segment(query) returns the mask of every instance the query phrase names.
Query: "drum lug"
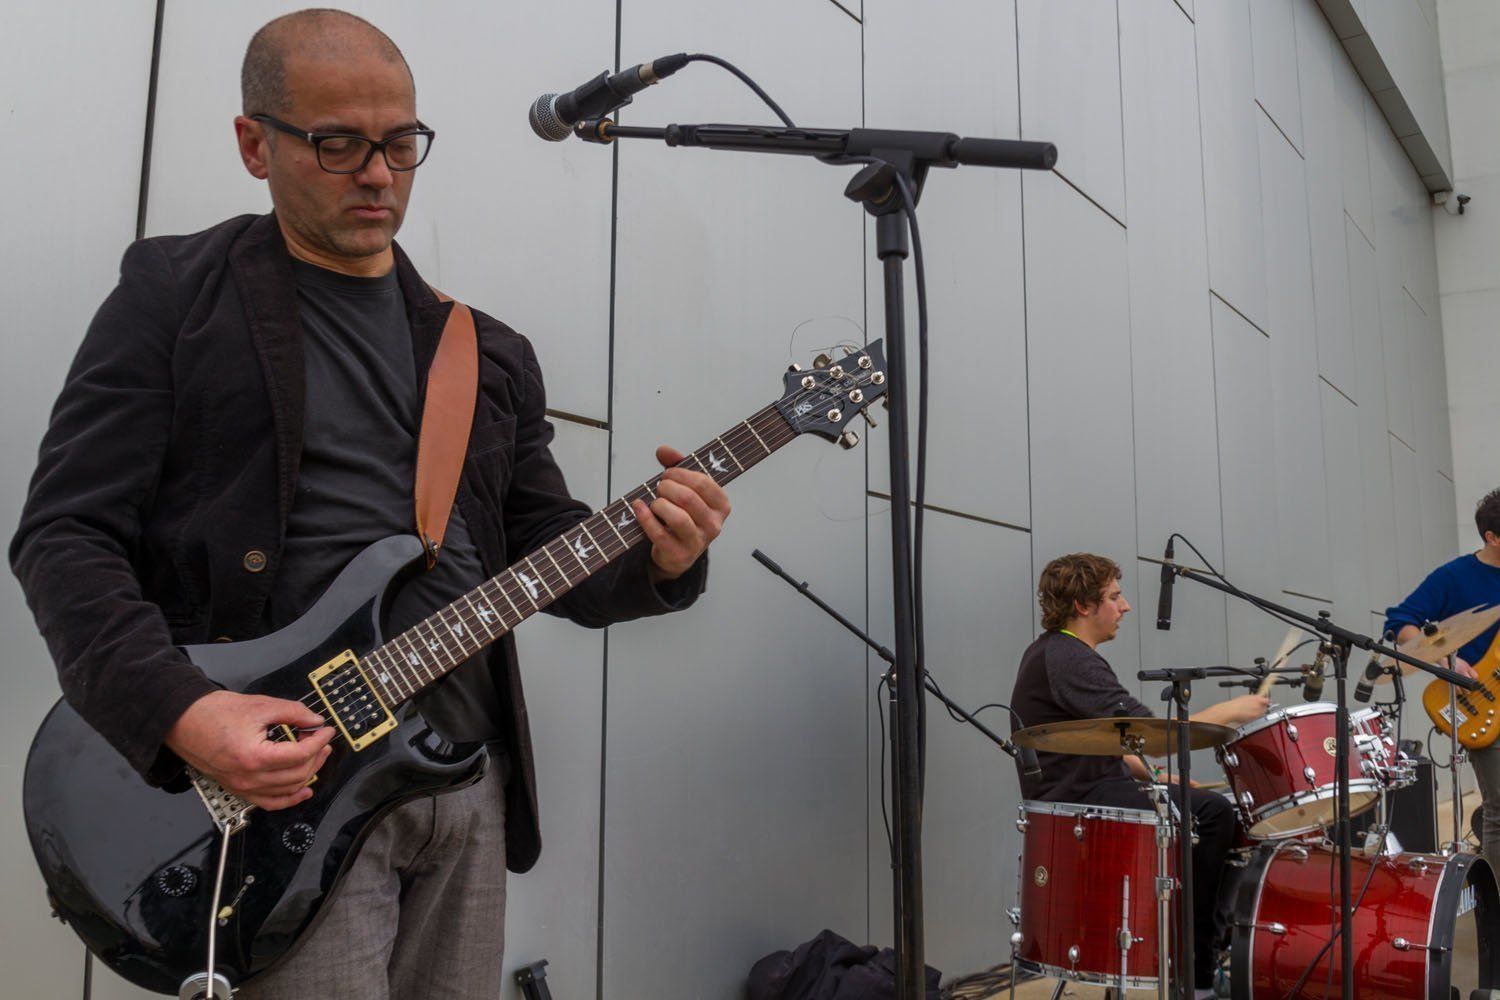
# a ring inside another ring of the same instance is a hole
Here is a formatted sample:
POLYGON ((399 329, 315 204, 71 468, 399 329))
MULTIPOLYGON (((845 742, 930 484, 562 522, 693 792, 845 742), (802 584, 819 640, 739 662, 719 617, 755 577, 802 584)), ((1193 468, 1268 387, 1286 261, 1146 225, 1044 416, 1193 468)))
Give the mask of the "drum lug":
POLYGON ((1408 866, 1410 871, 1414 874, 1420 875, 1426 872, 1428 866, 1426 861, 1420 857, 1416 857, 1411 860, 1408 866))
POLYGON ((1018 807, 1018 817, 1016 821, 1016 827, 1018 831, 1024 834, 1029 826, 1029 821, 1024 807, 1018 807))
POLYGON ((1295 725, 1289 722, 1286 726, 1286 733, 1288 738, 1293 742, 1298 742, 1299 738, 1299 734, 1295 725))
POLYGON ((1073 828, 1073 834, 1077 840, 1082 841, 1084 836, 1084 828, 1081 821, 1076 823, 1073 828))
POLYGON ((1393 948, 1400 951, 1406 951, 1410 949, 1411 945, 1409 941, 1403 937, 1398 936, 1393 939, 1391 943, 1393 948))
POLYGON ((1247 813, 1253 811, 1255 804, 1252 792, 1248 789, 1240 793, 1239 799, 1242 806, 1247 813))
POLYGON ((1075 944, 1068 947, 1067 956, 1070 964, 1075 970, 1081 953, 1079 947, 1075 944))
POLYGON ((1021 914, 1019 907, 1011 907, 1006 910, 1006 914, 1012 925, 1018 927, 1021 914))
POLYGON ((1226 750, 1220 751, 1220 760, 1226 767, 1235 768, 1239 766, 1237 754, 1232 750, 1226 750))
POLYGON ((1303 773, 1305 778, 1311 787, 1317 787, 1317 775, 1313 768, 1309 766, 1304 767, 1303 773))

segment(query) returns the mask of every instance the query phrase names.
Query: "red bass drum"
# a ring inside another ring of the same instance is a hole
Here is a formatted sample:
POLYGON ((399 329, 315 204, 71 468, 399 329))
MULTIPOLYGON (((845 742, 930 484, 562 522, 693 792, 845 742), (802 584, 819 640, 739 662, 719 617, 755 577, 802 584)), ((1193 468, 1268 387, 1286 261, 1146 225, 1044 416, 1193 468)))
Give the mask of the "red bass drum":
MULTIPOLYGON (((1490 868, 1483 859, 1467 854, 1446 856, 1408 854, 1352 859, 1351 892, 1356 903, 1352 917, 1355 995, 1363 1000, 1406 998, 1413 1000, 1469 1000, 1473 990, 1488 990, 1497 984, 1496 942, 1500 929, 1500 900, 1490 868)), ((1251 858, 1237 894, 1231 960, 1233 1000, 1341 998, 1341 943, 1323 950, 1338 922, 1337 853, 1325 846, 1283 841, 1262 846, 1251 858)))

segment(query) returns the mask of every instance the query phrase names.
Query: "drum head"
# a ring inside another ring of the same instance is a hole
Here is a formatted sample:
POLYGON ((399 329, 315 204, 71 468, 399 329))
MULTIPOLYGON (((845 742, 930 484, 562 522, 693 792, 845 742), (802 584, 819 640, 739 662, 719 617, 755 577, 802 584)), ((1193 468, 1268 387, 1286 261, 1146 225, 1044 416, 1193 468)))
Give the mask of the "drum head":
POLYGON ((1500 931, 1500 896, 1491 870, 1483 858, 1475 858, 1462 879, 1452 879, 1452 891, 1446 883, 1437 898, 1430 948, 1434 958, 1428 994, 1432 1000, 1446 1000, 1453 995, 1468 1000, 1472 991, 1493 989, 1500 984, 1500 967, 1496 961, 1495 937, 1500 931))
MULTIPOLYGON (((1294 804, 1287 800, 1265 807, 1264 811, 1269 813, 1249 827, 1248 834, 1252 839, 1265 840, 1296 836, 1330 826, 1334 823, 1336 807, 1335 792, 1330 788, 1314 793, 1305 793, 1305 797, 1294 804)), ((1372 781, 1360 780, 1351 782, 1349 801, 1351 817, 1359 815, 1378 804, 1379 793, 1372 781)))

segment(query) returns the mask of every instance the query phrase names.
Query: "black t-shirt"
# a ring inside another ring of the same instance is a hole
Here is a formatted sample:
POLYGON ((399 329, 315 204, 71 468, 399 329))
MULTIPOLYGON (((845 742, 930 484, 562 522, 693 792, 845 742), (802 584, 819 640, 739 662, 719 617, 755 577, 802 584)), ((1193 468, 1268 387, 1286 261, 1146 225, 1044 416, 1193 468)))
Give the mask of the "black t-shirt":
MULTIPOLYGON (((306 378, 303 450, 275 589, 268 601, 263 626, 268 630, 280 629, 304 613, 349 561, 370 544, 393 534, 414 533, 414 466, 420 414, 416 364, 404 299, 395 272, 376 278, 349 276, 295 260, 306 378)), ((387 635, 400 633, 482 582, 486 576, 460 509, 453 507, 440 557, 434 569, 414 576, 398 593, 391 606, 387 635)), ((449 740, 497 740, 501 702, 481 656, 464 664, 417 698, 424 716, 449 740)))
MULTIPOLYGON (((1027 649, 1021 660, 1011 701, 1022 727, 1087 718, 1105 718, 1117 715, 1152 716, 1152 711, 1124 688, 1105 659, 1084 641, 1059 631, 1042 633, 1027 649)), ((1083 802, 1085 794, 1100 782, 1132 778, 1121 757, 1037 752, 1042 775, 1029 779, 1021 773, 1020 784, 1025 798, 1061 802, 1083 802)))

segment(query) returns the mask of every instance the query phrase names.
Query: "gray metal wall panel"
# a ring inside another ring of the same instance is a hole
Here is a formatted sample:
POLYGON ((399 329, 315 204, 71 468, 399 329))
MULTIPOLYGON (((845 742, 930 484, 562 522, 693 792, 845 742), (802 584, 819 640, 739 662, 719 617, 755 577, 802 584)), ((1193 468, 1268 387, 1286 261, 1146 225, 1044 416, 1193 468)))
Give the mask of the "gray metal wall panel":
POLYGON ((1417 455, 1398 438, 1392 435, 1389 439, 1396 529, 1395 540, 1397 570, 1399 583, 1397 599, 1416 587, 1433 567, 1428 561, 1424 545, 1419 479, 1425 472, 1417 455))
MULTIPOLYGON (((1027 468, 1024 287, 1021 248, 1020 178, 1018 172, 964 168, 933 173, 920 202, 920 226, 928 268, 931 360, 935 388, 930 403, 929 503, 1024 527, 1030 520, 1027 468)), ((958 5, 919 6, 893 0, 870 0, 865 9, 865 117, 872 127, 909 127, 942 106, 942 128, 964 135, 1018 136, 1014 9, 1008 1, 969 9, 958 5), (990 97, 986 102, 947 102, 952 93, 977 88, 990 97), (913 63, 922 67, 919 73, 906 72, 913 63)), ((867 249, 867 313, 872 337, 883 334, 883 280, 880 264, 867 249)), ((915 290, 908 265, 908 355, 916 359, 915 290)), ((871 466, 871 488, 889 493, 888 467, 882 459, 871 466)), ((886 454, 886 425, 867 435, 874 456, 886 454)), ((866 247, 874 247, 873 223, 867 227, 866 247)))
POLYGON ((1196 11, 1196 33, 1200 114, 1206 199, 1209 271, 1212 289, 1261 329, 1266 327, 1267 297, 1263 240, 1260 225, 1261 197, 1255 119, 1260 113, 1255 103, 1248 0, 1226 0, 1222 3, 1206 4, 1196 11))
POLYGON ((1258 0, 1249 6, 1255 94, 1257 102, 1291 144, 1301 152, 1304 148, 1304 136, 1302 98, 1299 88, 1298 55, 1299 41, 1296 35, 1296 6, 1313 6, 1308 0, 1258 0))
POLYGON ((1354 396, 1358 406, 1361 463, 1361 484, 1365 500, 1366 551, 1370 599, 1373 611, 1385 607, 1398 598, 1394 540, 1396 527, 1390 470, 1382 340, 1380 278, 1376 253, 1352 220, 1345 231, 1349 256, 1350 296, 1355 342, 1358 389, 1354 396))
MULTIPOLYGON (((1375 214, 1375 232, 1373 241, 1378 257, 1382 329, 1382 353, 1385 379, 1386 413, 1389 429, 1411 447, 1415 443, 1411 390, 1411 368, 1407 312, 1413 308, 1413 302, 1406 293, 1406 250, 1418 223, 1402 191, 1401 178, 1410 169, 1399 146, 1381 119, 1369 120, 1371 168, 1375 214)), ((1428 221, 1424 213, 1422 225, 1428 221)))
MULTIPOLYGON (((1202 177, 1196 94, 1196 61, 1192 23, 1168 0, 1125 4, 1120 7, 1122 85, 1129 227, 1127 235, 1138 554, 1158 558, 1168 533, 1181 531, 1216 564, 1223 558, 1218 462, 1202 177)), ((1174 628, 1164 633, 1148 625, 1139 631, 1143 664, 1222 662, 1226 654, 1224 596, 1186 582, 1178 588, 1174 628)), ((1149 605, 1158 585, 1153 565, 1142 563, 1124 570, 1141 578, 1138 595, 1149 605)), ((1197 561, 1180 543, 1175 553, 1180 560, 1197 561)))
POLYGON ((1057 171, 1122 222, 1126 221, 1120 92, 1119 27, 1115 3, 1092 0, 1018 0, 1017 11, 1022 133, 1025 138, 1040 138, 1058 144, 1057 171))
POLYGON ((1372 203, 1370 165, 1366 123, 1372 113, 1378 116, 1378 111, 1348 58, 1334 58, 1334 75, 1339 104, 1339 133, 1341 148, 1343 207, 1367 239, 1374 240, 1374 212, 1372 203))
POLYGON ((1259 130, 1270 318, 1271 405, 1275 438, 1275 475, 1279 586, 1302 594, 1328 598, 1330 589, 1322 438, 1312 430, 1320 426, 1319 385, 1311 256, 1303 160, 1271 120, 1261 114, 1259 130))
MULTIPOLYGON (((1225 556, 1222 570, 1241 587, 1254 593, 1268 594, 1279 591, 1276 548, 1264 540, 1277 537, 1275 480, 1275 447, 1273 423, 1264 418, 1266 401, 1271 395, 1270 340, 1216 297, 1212 307, 1225 556)), ((1274 648, 1282 633, 1278 623, 1242 602, 1230 601, 1228 611, 1228 651, 1232 662, 1246 662, 1274 648)))
MULTIPOLYGON (((866 666, 862 648, 810 606, 793 609, 785 587, 748 558, 759 544, 832 603, 858 616, 864 600, 864 458, 811 439, 794 443, 733 486, 736 513, 715 549, 709 591, 693 612, 669 621, 630 624, 611 630, 606 732, 603 995, 613 997, 658 996, 663 944, 692 959, 674 965, 672 991, 682 995, 731 996, 756 958, 833 926, 860 937, 866 917, 866 666), (789 613, 768 615, 774 599, 789 613)), ((838 195, 847 175, 803 158, 674 151, 652 143, 620 148, 620 225, 612 486, 617 493, 652 473, 652 448, 663 439, 694 447, 778 396, 795 326, 811 317, 860 315, 863 291, 861 213, 838 195)), ((857 122, 860 108, 860 26, 833 4, 784 3, 706 8, 688 2, 623 7, 622 51, 648 54, 686 48, 729 53, 801 122, 857 122)), ((691 66, 692 87, 662 88, 633 107, 636 121, 765 120, 766 110, 729 75, 691 66)))
POLYGON ((1329 570, 1333 613, 1340 620, 1356 622, 1372 607, 1365 567, 1368 556, 1364 514, 1365 494, 1361 478, 1358 410, 1354 403, 1326 383, 1321 384, 1321 423, 1326 476, 1329 570))
MULTIPOLYGON (((923 807, 923 868, 927 962, 949 977, 986 968, 1001 960, 1011 928, 1004 910, 1014 904, 1019 835, 1014 824, 1020 799, 1015 767, 1011 759, 979 732, 947 715, 938 701, 928 697, 927 785, 923 807)), ((1030 538, 1023 532, 937 513, 928 516, 926 534, 927 664, 946 695, 970 709, 994 702, 1009 702, 1020 657, 1035 635, 1035 605, 1030 538)), ((879 717, 887 709, 884 697, 870 702, 870 856, 871 940, 889 946, 892 936, 889 854, 879 804, 879 717)), ((872 615, 890 602, 890 550, 875 547, 869 564, 872 615)), ((1013 726, 1003 709, 989 709, 978 718, 993 730, 1006 735, 1013 726)), ((872 539, 889 535, 889 513, 874 507, 870 523, 872 539)), ((876 632, 889 643, 889 626, 875 625, 876 632)), ((1113 657, 1114 643, 1104 653, 1113 657)))
MULTIPOLYGON (((1049 559, 1068 552, 1094 551, 1129 567, 1136 556, 1130 384, 1119 375, 1131 369, 1125 232, 1109 217, 1061 181, 1044 174, 1024 178, 1030 407, 1033 562, 1037 573, 1049 559)), ((1138 640, 1128 619, 1117 642, 1117 665, 1134 674, 1138 640)), ((1127 577, 1126 594, 1133 601, 1137 592, 1127 577)))
POLYGON ((1306 160, 1307 207, 1312 255, 1312 275, 1318 347, 1318 371, 1339 390, 1352 395, 1356 384, 1349 302, 1347 255, 1345 246, 1339 108, 1334 65, 1347 60, 1325 18, 1312 2, 1300 2, 1295 5, 1298 70, 1305 127, 1303 150, 1306 160))
MULTIPOLYGON (((597 983, 598 886, 601 821, 599 794, 602 758, 604 633, 541 614, 519 628, 517 638, 536 762, 539 807, 544 849, 536 866, 525 875, 509 877, 505 934, 506 995, 510 995, 513 970, 544 958, 549 961, 548 983, 555 996, 593 996, 597 983)), ((607 502, 608 433, 600 429, 560 421, 552 449, 573 495, 597 510, 607 502)))
MULTIPOLYGON (((11 470, 0 487, 0 523, 14 530, 53 401, 94 310, 116 282, 121 254, 134 235, 155 7, 147 0, 107 5, 21 3, 8 5, 0 45, 0 92, 6 95, 0 121, 0 146, 10 153, 0 161, 0 179, 8 193, 4 241, 0 243, 0 307, 7 318, 9 359, 0 399, 5 418, 0 447, 11 470)), ((31 997, 75 997, 81 993, 85 951, 71 931, 52 919, 19 811, 23 765, 35 729, 59 693, 55 672, 16 583, 7 572, 0 588, 0 619, 8 639, 6 696, 0 709, 0 749, 7 764, 0 779, 0 794, 9 805, 0 832, 0 893, 4 899, 0 959, 7 994, 31 997)), ((101 999, 114 975, 101 972, 96 978, 101 999)))

